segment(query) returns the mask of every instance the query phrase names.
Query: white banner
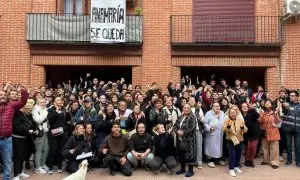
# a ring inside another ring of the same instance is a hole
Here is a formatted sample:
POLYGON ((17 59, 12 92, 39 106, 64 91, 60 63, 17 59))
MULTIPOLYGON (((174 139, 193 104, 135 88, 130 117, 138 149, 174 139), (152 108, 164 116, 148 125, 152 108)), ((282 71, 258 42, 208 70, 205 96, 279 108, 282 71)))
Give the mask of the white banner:
POLYGON ((91 15, 90 32, 91 37, 90 42, 93 43, 124 43, 126 38, 125 39, 126 11, 126 0, 91 0, 91 15))

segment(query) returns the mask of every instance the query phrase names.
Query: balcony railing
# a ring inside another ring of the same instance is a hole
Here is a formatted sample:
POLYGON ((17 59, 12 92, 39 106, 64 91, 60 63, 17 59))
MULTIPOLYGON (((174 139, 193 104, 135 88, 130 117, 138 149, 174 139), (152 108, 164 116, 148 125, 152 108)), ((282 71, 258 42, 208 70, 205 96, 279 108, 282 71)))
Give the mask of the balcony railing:
POLYGON ((281 46, 284 41, 284 34, 282 18, 275 16, 203 16, 181 15, 171 16, 171 44, 174 45, 247 45, 270 46, 281 46))
MULTIPOLYGON (((52 42, 69 43, 90 43, 90 15, 77 15, 63 14, 63 15, 39 13, 31 13, 27 15, 27 41, 30 43, 48 43, 52 42)), ((142 44, 143 38, 143 17, 141 16, 127 15, 126 20, 126 29, 125 33, 126 37, 126 43, 142 44)))

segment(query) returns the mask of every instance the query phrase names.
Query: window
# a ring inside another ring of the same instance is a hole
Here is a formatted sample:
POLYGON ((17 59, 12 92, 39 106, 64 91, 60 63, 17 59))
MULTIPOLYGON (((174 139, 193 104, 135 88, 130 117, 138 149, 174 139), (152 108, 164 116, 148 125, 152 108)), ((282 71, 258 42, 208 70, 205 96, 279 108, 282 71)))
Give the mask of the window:
POLYGON ((85 0, 64 0, 64 13, 67 14, 77 15, 80 14, 84 14, 84 12, 86 8, 84 8, 84 6, 85 0))

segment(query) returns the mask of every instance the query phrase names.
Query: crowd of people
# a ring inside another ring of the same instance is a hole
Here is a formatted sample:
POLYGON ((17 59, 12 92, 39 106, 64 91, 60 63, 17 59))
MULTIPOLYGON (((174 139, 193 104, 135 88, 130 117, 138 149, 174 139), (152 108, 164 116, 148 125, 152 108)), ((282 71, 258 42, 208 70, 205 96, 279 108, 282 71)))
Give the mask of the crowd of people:
POLYGON ((13 171, 13 180, 30 177, 23 170, 24 162, 27 169, 34 168, 37 174, 52 174, 55 166, 59 174, 65 170, 70 173, 76 172, 82 160, 87 159, 89 163, 89 168, 108 168, 112 177, 118 170, 127 176, 131 176, 133 171, 138 168, 143 168, 156 174, 162 172, 179 175, 184 174, 186 178, 193 176, 195 167, 201 169, 204 162, 211 168, 228 164, 229 174, 234 177, 241 172, 242 162, 241 158, 244 150, 245 154, 244 167, 255 168, 255 159, 262 151, 263 157, 262 165, 269 165, 274 169, 278 169, 280 161, 284 161, 282 154, 286 152, 285 166, 291 166, 293 158, 293 138, 296 166, 300 168, 300 115, 299 92, 282 87, 279 91, 278 99, 271 99, 269 93, 264 91, 263 86, 250 88, 247 81, 236 79, 233 86, 228 85, 225 79, 213 79, 198 81, 194 85, 188 76, 183 77, 181 82, 170 81, 167 87, 168 93, 155 82, 143 89, 138 85, 127 84, 124 79, 114 82, 106 82, 93 78, 89 73, 84 77, 73 83, 70 81, 54 88, 43 86, 32 89, 8 81, 0 92, 0 150, 3 168, 3 180, 9 180, 13 171), (34 167, 30 167, 29 158, 34 156, 34 167), (177 164, 180 164, 179 170, 175 171, 177 164))

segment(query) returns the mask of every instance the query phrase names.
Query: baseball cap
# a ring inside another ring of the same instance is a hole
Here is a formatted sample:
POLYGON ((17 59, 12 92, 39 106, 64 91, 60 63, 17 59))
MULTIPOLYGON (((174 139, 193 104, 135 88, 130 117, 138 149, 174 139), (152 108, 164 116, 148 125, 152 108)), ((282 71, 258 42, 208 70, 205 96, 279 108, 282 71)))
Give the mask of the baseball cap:
POLYGON ((86 97, 84 100, 84 102, 92 102, 92 99, 90 97, 86 97))

